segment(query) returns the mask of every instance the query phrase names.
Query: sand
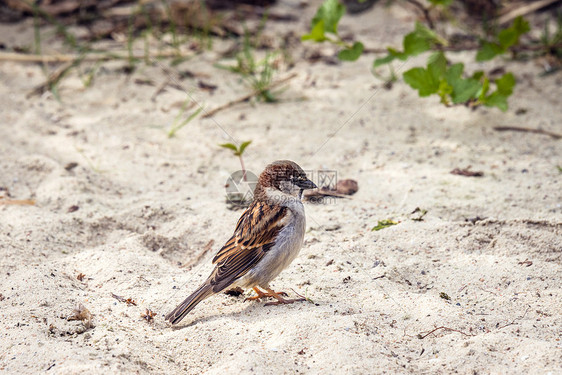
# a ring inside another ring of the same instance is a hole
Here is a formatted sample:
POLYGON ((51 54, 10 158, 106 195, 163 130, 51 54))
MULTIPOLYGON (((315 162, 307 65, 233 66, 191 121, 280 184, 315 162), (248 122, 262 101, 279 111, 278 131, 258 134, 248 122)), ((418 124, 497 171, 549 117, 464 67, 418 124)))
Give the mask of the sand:
MULTIPOLYGON (((35 204, 0 204, 0 370, 5 373, 104 374, 110 373, 223 374, 337 373, 342 374, 402 373, 562 373, 562 175, 556 167, 562 165, 562 142, 542 134, 494 131, 494 126, 522 126, 562 133, 562 72, 543 77, 538 61, 498 63, 515 74, 519 82, 506 113, 490 108, 443 107, 436 98, 421 99, 401 81, 388 91, 368 70, 375 55, 364 55, 358 62, 342 64, 311 63, 302 58, 312 50, 329 54, 330 46, 296 46, 293 52, 295 67, 277 74, 278 79, 296 72, 278 104, 245 103, 217 113, 213 118, 197 118, 171 138, 165 133, 187 97, 184 91, 168 86, 156 97, 157 88, 183 70, 191 70, 218 87, 214 93, 197 89, 197 77, 177 80, 207 110, 244 95, 250 90, 235 74, 212 67, 231 42, 216 40, 213 49, 165 71, 167 64, 141 65, 130 77, 123 73, 121 62, 102 63, 91 87, 84 87, 83 78, 74 70, 60 83, 60 102, 49 93, 27 97, 28 93, 45 80, 40 65, 0 62, 0 186, 5 200, 33 200, 35 204), (241 212, 227 209, 224 184, 231 173, 240 169, 239 160, 217 144, 253 140, 244 156, 247 169, 257 174, 270 162, 289 158, 315 174, 324 169, 358 181, 359 191, 349 199, 334 199, 321 204, 306 203, 307 233, 299 258, 272 283, 274 289, 305 295, 310 301, 275 307, 222 294, 202 302, 178 327, 170 327, 162 318, 209 275, 212 256, 229 237, 241 212), (67 319, 80 304, 92 314, 91 322, 67 319), (470 167, 484 176, 468 177, 451 174, 452 169, 470 167), (382 219, 399 223, 379 231, 370 230, 382 219), (148 308, 156 314, 151 322, 142 317, 148 308), (112 294, 135 301, 136 305, 115 299, 112 294), (428 210, 421 220, 413 210, 428 210)), ((344 31, 354 33, 371 46, 399 45, 401 36, 411 27, 412 15, 396 5, 343 21, 344 31)), ((30 20, 21 25, 0 25, 0 39, 7 45, 33 40, 30 20)), ((289 28, 303 34, 315 7, 310 5, 296 23, 272 25, 271 34, 289 28)), ((483 68, 473 62, 470 52, 452 55, 472 71, 483 68)), ((402 72, 423 59, 398 67, 402 72)), ((58 49, 54 41, 44 53, 58 49)))

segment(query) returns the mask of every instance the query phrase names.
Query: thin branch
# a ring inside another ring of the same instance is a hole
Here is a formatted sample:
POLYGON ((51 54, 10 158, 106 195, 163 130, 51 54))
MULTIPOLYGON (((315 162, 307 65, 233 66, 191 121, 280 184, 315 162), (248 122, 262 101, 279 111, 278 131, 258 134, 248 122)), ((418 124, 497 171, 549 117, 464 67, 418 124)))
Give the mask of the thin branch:
POLYGON ((440 326, 424 334, 421 333, 416 336, 420 339, 423 339, 439 330, 443 329, 447 331, 451 331, 460 333, 466 336, 475 336, 472 334, 468 334, 459 330, 443 326, 440 326))
POLYGON ((561 139, 562 135, 544 130, 542 129, 538 129, 522 127, 510 126, 497 126, 493 128, 493 129, 497 131, 511 131, 524 132, 540 134, 547 135, 555 139, 561 139))
POLYGON ((297 73, 292 73, 292 74, 284 78, 277 81, 273 82, 266 87, 259 90, 255 90, 249 94, 232 101, 226 103, 214 109, 209 111, 202 116, 202 118, 208 118, 212 116, 218 112, 231 107, 237 104, 248 101, 253 97, 257 95, 261 92, 271 89, 284 83, 297 76, 297 73))
POLYGON ((498 330, 515 324, 516 320, 522 320, 526 315, 530 308, 530 306, 528 306, 523 315, 512 320, 511 322, 497 328, 498 330))
POLYGON ((188 57, 193 55, 193 53, 185 54, 178 53, 177 49, 172 51, 166 51, 153 54, 149 53, 134 53, 131 55, 127 54, 113 53, 108 52, 101 54, 91 53, 78 55, 74 54, 43 55, 8 52, 0 52, 0 61, 31 62, 52 63, 86 61, 102 61, 115 60, 144 59, 147 55, 153 58, 184 57, 188 57))
POLYGON ((37 86, 30 92, 26 96, 27 99, 35 95, 40 95, 42 94, 58 82, 68 71, 70 69, 75 65, 75 61, 67 62, 50 74, 45 82, 37 86))

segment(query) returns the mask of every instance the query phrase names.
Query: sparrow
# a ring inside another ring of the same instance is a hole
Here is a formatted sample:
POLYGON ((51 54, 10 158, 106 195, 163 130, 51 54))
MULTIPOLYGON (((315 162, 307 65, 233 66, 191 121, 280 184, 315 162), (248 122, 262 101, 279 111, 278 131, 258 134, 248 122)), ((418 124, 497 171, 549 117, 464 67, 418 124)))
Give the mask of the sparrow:
POLYGON ((305 229, 305 217, 304 206, 301 200, 304 190, 318 188, 308 177, 302 168, 293 161, 281 160, 269 164, 260 175, 254 191, 253 201, 238 221, 232 236, 213 258, 215 268, 205 282, 164 318, 172 324, 177 324, 201 301, 228 288, 240 287, 245 289, 252 288, 258 296, 245 299, 252 300, 272 297, 278 300, 265 305, 289 304, 303 299, 287 299, 282 297, 287 293, 273 291, 268 284, 296 258, 303 244, 305 229))

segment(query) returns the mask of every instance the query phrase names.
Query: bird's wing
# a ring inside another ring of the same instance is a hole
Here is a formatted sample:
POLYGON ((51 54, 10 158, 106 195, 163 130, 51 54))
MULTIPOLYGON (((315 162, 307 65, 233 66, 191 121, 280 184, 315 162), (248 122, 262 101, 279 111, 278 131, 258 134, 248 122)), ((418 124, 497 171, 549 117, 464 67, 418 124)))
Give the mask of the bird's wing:
POLYGON ((219 292, 230 285, 237 279, 244 275, 260 261, 268 250, 272 247, 279 232, 287 222, 291 214, 288 208, 282 206, 269 204, 264 202, 254 201, 241 217, 238 222, 233 235, 216 255, 212 261, 217 266, 209 278, 214 292, 219 292))

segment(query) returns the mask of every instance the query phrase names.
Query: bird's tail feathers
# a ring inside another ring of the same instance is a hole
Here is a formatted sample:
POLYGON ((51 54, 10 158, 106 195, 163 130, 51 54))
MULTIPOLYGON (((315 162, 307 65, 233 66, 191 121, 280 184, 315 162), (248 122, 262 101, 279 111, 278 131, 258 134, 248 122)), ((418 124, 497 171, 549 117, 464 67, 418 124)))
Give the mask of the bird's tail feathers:
POLYGON ((179 323, 195 306, 208 297, 214 293, 212 289, 212 285, 205 283, 202 285, 171 312, 166 315, 165 319, 169 321, 172 325, 179 323))

